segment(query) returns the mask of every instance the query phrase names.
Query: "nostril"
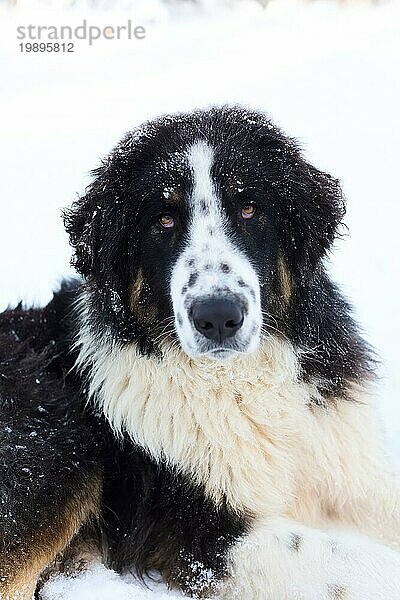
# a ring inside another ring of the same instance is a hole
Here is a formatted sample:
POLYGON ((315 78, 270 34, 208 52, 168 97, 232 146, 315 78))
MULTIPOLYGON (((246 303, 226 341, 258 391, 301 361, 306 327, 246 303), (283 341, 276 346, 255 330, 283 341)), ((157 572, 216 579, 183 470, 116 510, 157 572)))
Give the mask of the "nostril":
POLYGON ((226 321, 225 326, 225 327, 230 328, 234 328, 241 327, 241 326, 243 323, 243 316, 240 322, 237 322, 233 320, 226 321))
POLYGON ((208 321, 200 321, 202 320, 198 321, 198 326, 203 330, 209 330, 213 328, 213 323, 212 323, 208 321))

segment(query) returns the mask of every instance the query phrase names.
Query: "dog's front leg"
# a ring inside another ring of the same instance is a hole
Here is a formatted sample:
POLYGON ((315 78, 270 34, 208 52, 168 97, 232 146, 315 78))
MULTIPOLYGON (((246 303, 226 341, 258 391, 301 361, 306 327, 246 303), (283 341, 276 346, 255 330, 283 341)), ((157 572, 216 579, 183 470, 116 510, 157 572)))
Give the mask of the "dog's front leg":
POLYGON ((31 405, 24 405, 21 413, 17 412, 13 403, 9 411, 8 404, 2 403, 0 410, 0 600, 31 599, 36 587, 37 581, 42 572, 69 544, 82 525, 97 517, 101 500, 102 480, 102 470, 100 452, 92 439, 91 432, 82 426, 77 418, 60 416, 56 410, 52 413, 43 409, 35 414, 31 405))
MULTIPOLYGON (((13 504, 31 502, 31 515, 36 510, 38 517, 37 523, 28 525, 24 528, 16 521, 25 517, 25 511, 15 512, 16 523, 8 523, 6 519, 0 526, 0 600, 31 600, 35 591, 39 577, 44 570, 69 544, 84 523, 88 522, 97 513, 97 500, 100 493, 100 481, 98 475, 94 475, 86 481, 82 481, 80 490, 71 490, 71 495, 63 505, 59 504, 52 508, 48 507, 48 517, 43 516, 43 506, 39 504, 44 499, 34 498, 13 498, 13 504)), ((49 502, 55 501, 49 493, 49 502)))
POLYGON ((400 554, 363 537, 345 533, 318 531, 290 521, 281 520, 259 524, 233 547, 229 557, 230 577, 224 581, 218 597, 224 600, 361 600, 398 600, 400 596, 400 554))

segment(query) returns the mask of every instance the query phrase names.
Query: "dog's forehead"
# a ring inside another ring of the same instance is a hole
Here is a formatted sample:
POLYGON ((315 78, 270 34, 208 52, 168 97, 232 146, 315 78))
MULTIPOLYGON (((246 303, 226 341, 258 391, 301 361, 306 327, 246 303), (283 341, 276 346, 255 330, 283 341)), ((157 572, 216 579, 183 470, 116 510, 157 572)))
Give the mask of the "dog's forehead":
POLYGON ((254 160, 261 129, 264 136, 274 138, 274 128, 268 119, 263 115, 253 113, 242 109, 232 107, 228 109, 203 111, 187 114, 166 115, 153 121, 148 122, 129 134, 126 141, 125 149, 134 153, 138 150, 145 155, 147 164, 152 170, 164 175, 172 170, 175 174, 188 175, 188 148, 202 141, 212 148, 215 156, 214 164, 220 171, 220 175, 231 175, 231 171, 245 170, 255 166, 254 160))
MULTIPOLYGON (((135 174, 136 188, 141 196, 151 197, 161 202, 177 202, 178 196, 181 200, 190 201, 195 180, 207 182, 210 190, 210 173, 218 194, 222 195, 224 201, 229 201, 229 196, 236 197, 242 192, 248 190, 255 195, 257 190, 262 192, 269 178, 269 174, 276 159, 282 160, 282 154, 277 155, 270 149, 261 148, 259 136, 260 122, 257 130, 253 131, 256 121, 251 118, 249 122, 241 112, 233 111, 227 115, 216 113, 166 117, 147 124, 141 131, 139 136, 135 135, 130 136, 125 148, 132 155, 131 164, 135 165, 135 174)), ((273 138, 273 131, 266 127, 263 135, 273 138)))
POLYGON ((225 149, 223 145, 211 141, 205 137, 187 143, 181 143, 180 147, 165 151, 159 154, 155 153, 143 175, 145 181, 159 189, 164 199, 172 202, 185 191, 189 191, 187 198, 194 196, 206 198, 215 193, 216 187, 223 188, 229 193, 241 193, 246 186, 251 176, 251 167, 247 155, 238 148, 225 149))

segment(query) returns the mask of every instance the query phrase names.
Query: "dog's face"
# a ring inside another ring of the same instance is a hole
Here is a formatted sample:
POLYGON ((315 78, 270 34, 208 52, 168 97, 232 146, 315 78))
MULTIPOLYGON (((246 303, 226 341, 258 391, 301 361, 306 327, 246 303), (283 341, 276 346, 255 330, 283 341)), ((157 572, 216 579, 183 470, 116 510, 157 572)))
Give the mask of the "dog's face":
POLYGON ((265 116, 236 108, 223 108, 160 119, 127 136, 97 172, 97 177, 85 197, 78 201, 66 216, 66 222, 76 254, 76 267, 86 278, 97 327, 108 326, 113 335, 122 342, 135 340, 143 351, 153 351, 166 340, 179 344, 188 355, 222 359, 256 350, 261 336, 272 328, 290 335, 296 304, 305 280, 311 280, 332 240, 342 213, 341 197, 337 183, 305 162, 294 143, 282 135, 265 116))

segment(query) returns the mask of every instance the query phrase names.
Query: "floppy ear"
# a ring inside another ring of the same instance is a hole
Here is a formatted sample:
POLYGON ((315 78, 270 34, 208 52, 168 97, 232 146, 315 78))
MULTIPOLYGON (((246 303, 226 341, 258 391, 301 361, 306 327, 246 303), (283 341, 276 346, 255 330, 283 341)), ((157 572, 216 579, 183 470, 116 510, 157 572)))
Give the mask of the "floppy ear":
POLYGON ((75 201, 70 208, 63 211, 64 226, 69 236, 70 243, 74 250, 72 262, 78 272, 85 277, 89 275, 93 266, 95 251, 96 239, 99 235, 97 220, 97 213, 95 207, 95 195, 90 187, 84 196, 75 201))
POLYGON ((117 291, 121 296, 121 290, 125 290, 125 283, 129 278, 129 270, 134 261, 130 259, 129 253, 134 252, 134 245, 127 242, 134 233, 133 221, 126 213, 123 208, 124 203, 120 202, 123 183, 114 168, 104 165, 94 172, 95 180, 86 191, 85 195, 74 202, 70 209, 64 211, 64 223, 74 250, 72 263, 80 274, 100 291, 104 301, 111 304, 117 291), (127 257, 121 264, 121 256, 127 257))
POLYGON ((70 243, 74 249, 73 264, 79 273, 88 278, 93 273, 102 271, 101 265, 105 260, 109 261, 113 253, 113 249, 117 244, 122 229, 115 224, 118 219, 118 211, 116 211, 115 201, 118 196, 118 192, 115 188, 115 180, 112 174, 113 169, 104 162, 101 167, 92 172, 95 178, 93 182, 86 190, 85 195, 75 201, 70 208, 65 210, 63 215, 65 228, 70 238, 70 243))
POLYGON ((343 196, 339 181, 314 167, 302 159, 296 148, 295 154, 290 152, 289 161, 286 167, 287 189, 286 200, 284 204, 281 232, 283 244, 287 257, 292 265, 314 270, 322 258, 328 251, 332 244, 345 213, 345 208, 343 196))
POLYGON ((128 134, 116 149, 102 163, 100 167, 92 172, 94 179, 83 196, 74 202, 70 208, 65 210, 63 214, 65 228, 70 238, 70 243, 74 249, 73 264, 79 273, 88 279, 96 273, 96 278, 101 280, 105 273, 111 274, 115 272, 121 273, 122 264, 119 264, 124 236, 127 227, 126 204, 129 208, 130 202, 124 202, 126 196, 130 194, 132 189, 132 165, 134 158, 131 148, 127 148, 131 134, 128 134))
POLYGON ((74 250, 72 264, 90 285, 90 289, 97 292, 92 298, 115 326, 122 327, 127 313, 128 284, 131 275, 130 268, 136 263, 130 254, 134 252, 134 244, 129 243, 134 230, 131 217, 127 216, 120 203, 120 190, 116 189, 121 182, 113 167, 103 166, 94 172, 95 180, 86 191, 85 195, 74 202, 71 208, 64 211, 64 223, 74 250))
POLYGON ((260 152, 264 157, 268 191, 273 201, 278 219, 279 240, 281 249, 293 272, 315 269, 323 256, 327 253, 332 244, 345 213, 345 204, 339 181, 314 167, 303 158, 297 142, 287 136, 263 114, 251 113, 252 138, 256 141, 260 152))

